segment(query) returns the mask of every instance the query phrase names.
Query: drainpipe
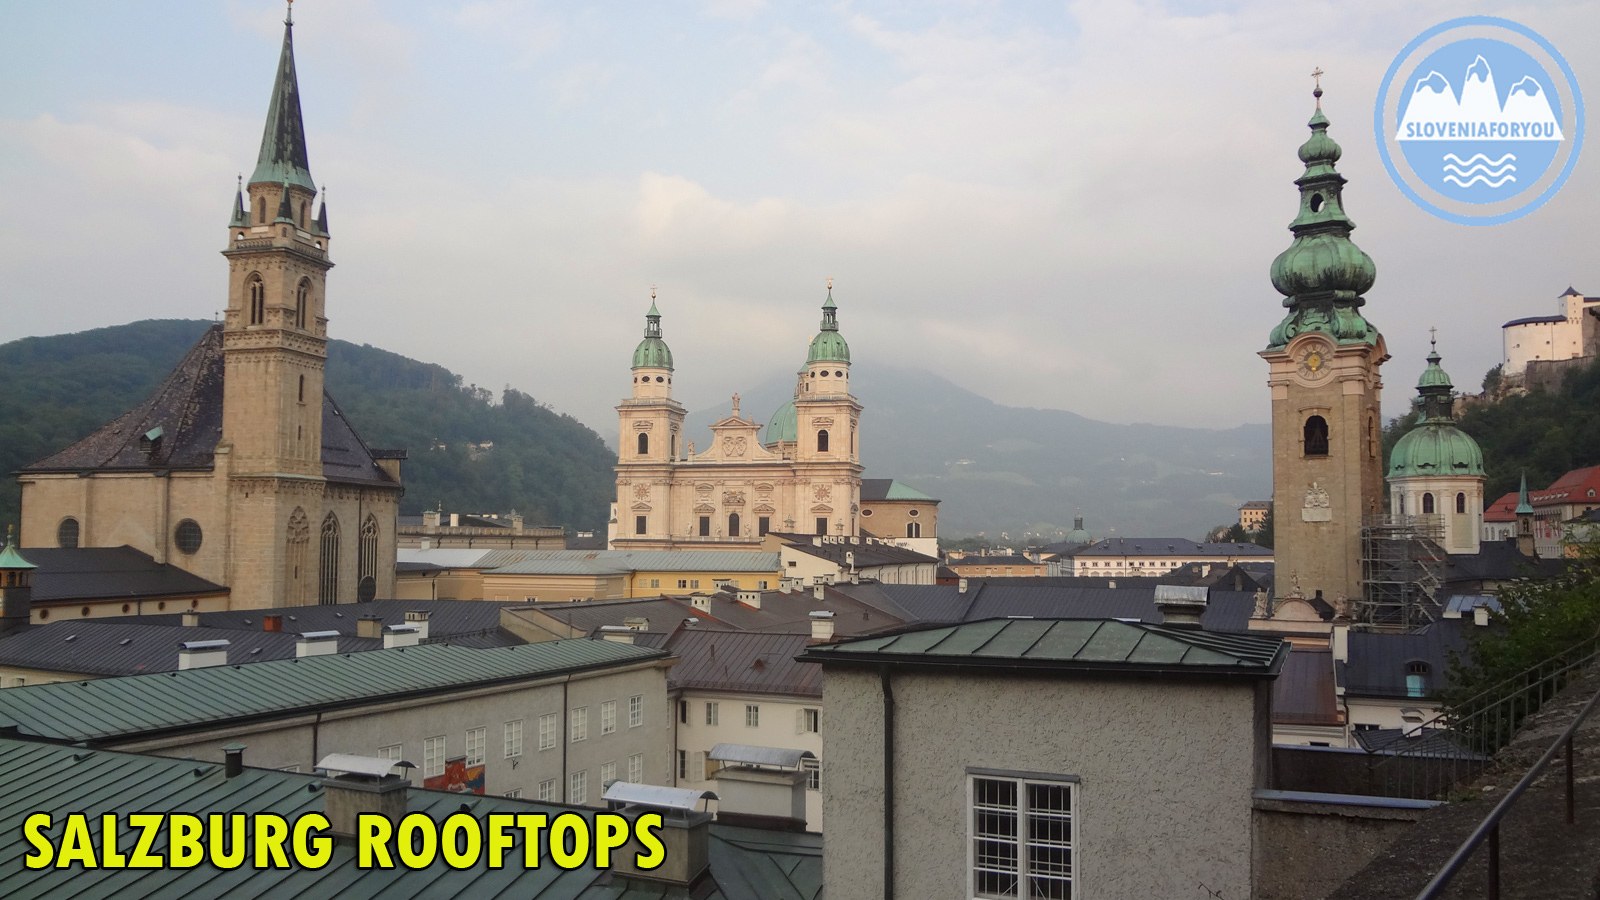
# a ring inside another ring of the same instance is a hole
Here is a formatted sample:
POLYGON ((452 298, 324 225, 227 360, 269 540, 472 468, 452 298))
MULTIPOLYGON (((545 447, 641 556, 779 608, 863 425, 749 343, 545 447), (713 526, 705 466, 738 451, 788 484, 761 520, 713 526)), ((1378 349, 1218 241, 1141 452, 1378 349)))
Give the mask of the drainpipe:
POLYGON ((568 705, 570 674, 562 681, 562 710, 560 719, 561 729, 558 733, 558 741, 561 747, 561 759, 562 783, 560 787, 560 795, 566 798, 566 802, 571 803, 570 790, 570 777, 568 771, 568 749, 570 735, 569 731, 570 725, 568 718, 570 714, 568 705))
POLYGON ((883 666, 880 671, 883 707, 883 779, 884 801, 883 844, 883 886, 882 895, 885 900, 894 900, 895 874, 894 841, 895 808, 894 803, 895 715, 895 702, 892 690, 889 667, 883 666))

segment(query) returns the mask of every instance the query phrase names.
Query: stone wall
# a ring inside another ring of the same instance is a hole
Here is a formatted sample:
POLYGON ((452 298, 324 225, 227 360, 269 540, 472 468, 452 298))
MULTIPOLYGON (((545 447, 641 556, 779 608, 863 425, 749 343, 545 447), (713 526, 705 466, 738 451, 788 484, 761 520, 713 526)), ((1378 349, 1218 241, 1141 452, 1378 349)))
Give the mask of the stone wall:
POLYGON ((1253 836, 1254 900, 1321 900, 1351 875, 1363 868, 1388 844, 1417 821, 1431 804, 1345 796, 1334 802, 1320 802, 1312 798, 1283 797, 1281 792, 1260 792, 1255 801, 1253 836))

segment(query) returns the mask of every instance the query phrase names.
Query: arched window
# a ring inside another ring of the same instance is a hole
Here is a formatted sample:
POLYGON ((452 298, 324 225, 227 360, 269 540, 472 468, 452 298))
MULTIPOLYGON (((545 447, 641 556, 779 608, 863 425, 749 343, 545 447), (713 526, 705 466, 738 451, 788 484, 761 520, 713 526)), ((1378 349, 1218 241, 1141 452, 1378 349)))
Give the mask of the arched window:
POLYGON ((340 528, 336 517, 330 512, 323 522, 321 531, 320 554, 319 589, 318 600, 319 604, 338 604, 340 537, 340 528))
POLYGON ((70 549, 80 547, 80 524, 75 518, 67 517, 62 520, 58 526, 57 539, 59 547, 70 549))
POLYGON ((739 537, 741 533, 740 527, 741 525, 741 516, 736 512, 728 514, 728 536, 731 538, 739 537))
POLYGON ((1456 512, 1459 514, 1464 514, 1467 512, 1466 503, 1466 497, 1464 492, 1459 492, 1456 496, 1456 512))
POLYGON ((307 579, 306 561, 309 543, 309 521, 303 509, 297 507, 292 513, 288 521, 285 563, 285 605, 297 606, 306 604, 304 585, 307 579))
POLYGON ((649 442, 647 433, 641 432, 637 435, 637 451, 638 455, 647 455, 649 442))
POLYGON ((1308 456, 1327 456, 1329 452, 1329 430, 1327 421, 1320 415, 1313 415, 1306 420, 1303 433, 1304 443, 1303 455, 1308 456))
POLYGON ((375 516, 369 514, 362 526, 358 551, 358 599, 365 603, 375 596, 378 553, 379 526, 375 516))
POLYGON ((906 538, 920 538, 921 534, 920 526, 920 522, 911 522, 906 524, 906 538))
POLYGON ((817 452, 828 452, 829 448, 829 435, 827 429, 817 431, 817 452))
POLYGON ((307 203, 303 200, 299 206, 298 224, 303 229, 305 226, 307 211, 307 203))
POLYGON ((258 196, 255 201, 256 217, 257 224, 265 224, 266 211, 265 198, 258 196))
POLYGON ((305 376, 300 374, 298 381, 298 401, 303 403, 305 399, 305 376))
POLYGON ((1431 492, 1427 492, 1422 495, 1422 513, 1430 515, 1435 513, 1435 501, 1434 496, 1431 492))
POLYGON ((249 324, 260 324, 264 322, 264 315, 265 293, 264 283, 258 274, 251 274, 247 284, 247 293, 250 305, 249 324))
POLYGON ((1420 698, 1426 696, 1429 667, 1426 662, 1414 661, 1407 664, 1406 675, 1406 692, 1408 697, 1420 698))
POLYGON ((297 287, 296 304, 296 327, 302 329, 306 328, 307 310, 310 288, 309 279, 303 279, 297 287))

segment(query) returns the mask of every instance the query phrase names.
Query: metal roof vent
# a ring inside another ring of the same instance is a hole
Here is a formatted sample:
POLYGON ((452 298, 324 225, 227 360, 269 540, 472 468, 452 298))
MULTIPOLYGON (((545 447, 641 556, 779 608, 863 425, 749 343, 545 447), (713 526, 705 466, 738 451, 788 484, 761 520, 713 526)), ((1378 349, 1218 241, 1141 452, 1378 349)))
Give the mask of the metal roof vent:
POLYGON ((324 810, 334 834, 354 837, 361 814, 381 814, 396 825, 407 812, 407 789, 411 784, 404 776, 392 773, 394 768, 409 769, 416 767, 407 761, 335 753, 326 756, 315 766, 328 774, 322 783, 324 794, 324 810))
POLYGON ((338 631, 318 631, 303 633, 298 636, 296 647, 296 658, 325 655, 332 655, 337 653, 340 634, 338 631))
POLYGON ((713 818, 711 812, 695 808, 708 800, 718 800, 718 795, 712 792, 623 782, 617 781, 606 787, 603 799, 619 814, 632 820, 648 812, 661 815, 662 826, 656 833, 665 850, 664 862, 656 869, 640 870, 635 866, 638 856, 645 855, 644 848, 633 839, 611 855, 613 871, 632 879, 661 882, 686 887, 699 881, 709 868, 709 826, 713 818))
POLYGON ((180 644, 178 667, 179 671, 225 665, 228 661, 228 648, 231 643, 227 640, 206 640, 204 641, 187 641, 180 644))
POLYGON ((1162 615, 1162 624, 1173 627, 1190 628, 1197 629, 1201 627, 1201 618, 1207 606, 1208 589, 1204 587, 1175 585, 1158 585, 1155 589, 1155 602, 1162 615))
POLYGON ((421 636, 419 627, 413 623, 385 626, 383 636, 383 645, 385 649, 414 646, 420 642, 421 636))

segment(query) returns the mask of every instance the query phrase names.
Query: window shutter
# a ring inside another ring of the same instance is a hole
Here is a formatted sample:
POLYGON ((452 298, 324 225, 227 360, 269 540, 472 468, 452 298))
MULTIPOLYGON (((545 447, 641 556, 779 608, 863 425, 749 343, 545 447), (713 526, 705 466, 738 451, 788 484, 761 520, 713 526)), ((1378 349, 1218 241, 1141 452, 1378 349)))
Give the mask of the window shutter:
POLYGON ((803 734, 806 730, 806 710, 804 707, 796 709, 795 722, 795 734, 803 734))
POLYGON ((691 755, 691 777, 697 781, 708 780, 711 776, 708 764, 706 751, 693 751, 691 755))

